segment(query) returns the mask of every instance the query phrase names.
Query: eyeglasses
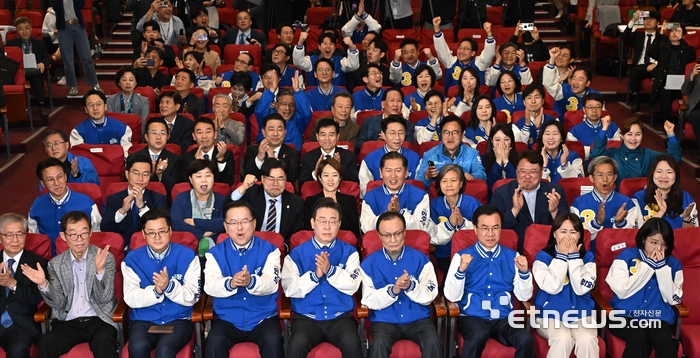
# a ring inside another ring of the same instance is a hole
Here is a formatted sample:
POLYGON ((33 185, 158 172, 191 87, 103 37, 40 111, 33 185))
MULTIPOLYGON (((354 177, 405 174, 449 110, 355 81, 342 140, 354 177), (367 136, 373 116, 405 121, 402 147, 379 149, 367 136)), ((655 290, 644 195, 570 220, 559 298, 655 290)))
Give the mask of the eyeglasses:
POLYGON ((379 71, 370 71, 372 72, 368 72, 368 76, 374 76, 381 75, 381 72, 379 71))
POLYGON ((467 51, 472 51, 472 49, 468 47, 458 47, 458 50, 467 51))
POLYGON ((603 178, 605 175, 605 178, 610 179, 614 178, 615 176, 615 174, 613 173, 597 173, 593 176, 599 179, 603 178))
POLYGON ((391 239, 395 238, 398 239, 402 238, 404 233, 405 233, 405 230, 401 230, 393 233, 384 233, 378 232, 379 236, 384 239, 391 239))
POLYGON ((323 74, 327 73, 331 73, 334 71, 331 69, 317 69, 316 71, 319 73, 323 74))
POLYGON ((54 178, 47 178, 43 180, 48 186, 50 186, 54 184, 59 182, 63 182, 66 180, 66 176, 64 174, 60 174, 54 178))
POLYGON ((597 111, 602 109, 604 107, 600 106, 586 106, 583 108, 590 110, 595 110, 597 111))
POLYGON ((500 84, 506 84, 513 83, 515 82, 511 79, 506 79, 508 80, 504 80, 500 81, 500 84))
POLYGON ((270 182, 276 183, 281 184, 279 183, 284 183, 286 182, 286 178, 282 177, 275 178, 267 176, 261 176, 265 179, 270 182))
POLYGON ((652 246, 660 247, 662 249, 666 249, 667 247, 667 245, 665 243, 661 242, 657 242, 649 241, 648 244, 652 246))
POLYGON ((272 54, 277 55, 285 54, 286 56, 286 51, 284 50, 276 50, 272 51, 272 54))
POLYGON ((156 234, 157 234, 159 238, 164 238, 171 230, 169 229, 167 230, 162 230, 150 232, 144 232, 144 237, 151 239, 155 238, 156 234))
POLYGON ((102 107, 104 104, 104 102, 100 101, 96 102, 87 103, 86 106, 89 108, 98 107, 102 107))
POLYGON ((67 143, 66 141, 58 142, 60 141, 56 141, 51 143, 46 143, 46 147, 50 149, 54 149, 53 148, 63 144, 67 143))
POLYGON ((450 131, 446 130, 443 130, 442 132, 442 136, 447 137, 453 136, 457 136, 460 135, 461 132, 457 130, 450 131))
POLYGON ((236 63, 242 64, 244 65, 248 65, 248 62, 244 60, 240 59, 236 59, 235 62, 236 63))
POLYGON ((26 234, 26 232, 19 232, 17 233, 12 233, 4 234, 0 233, 0 235, 5 237, 11 240, 19 239, 23 238, 26 234))
POLYGON ((76 234, 78 233, 71 234, 65 233, 65 236, 69 239, 74 241, 78 241, 87 240, 90 236, 90 232, 83 232, 83 233, 76 234))
POLYGON ((341 221, 337 220, 333 219, 334 220, 319 219, 321 220, 315 220, 315 223, 317 223, 322 226, 325 226, 329 224, 331 226, 335 226, 341 221))
POLYGON ((240 225, 245 226, 246 226, 254 221, 254 219, 242 219, 244 220, 236 221, 224 221, 224 223, 230 226, 236 227, 240 225))
POLYGON ((151 131, 150 134, 152 136, 166 136, 167 134, 167 132, 165 131, 151 131))
POLYGON ((490 232, 496 233, 500 232, 501 228, 500 226, 486 227, 488 226, 482 226, 478 228, 479 232, 483 234, 486 234, 490 232))
POLYGON ((151 176, 150 172, 148 172, 130 171, 129 173, 138 177, 147 178, 148 178, 151 176))
POLYGON ((518 169, 517 172, 523 175, 528 175, 528 174, 533 176, 538 174, 541 170, 542 169, 518 169))
POLYGON ((279 107, 294 108, 295 108, 295 103, 293 102, 277 102, 277 106, 279 107))
POLYGON ((392 131, 385 133, 390 137, 405 136, 406 134, 406 132, 402 131, 392 131))
POLYGON ((515 55, 518 53, 515 51, 504 51, 502 55, 505 56, 515 55))

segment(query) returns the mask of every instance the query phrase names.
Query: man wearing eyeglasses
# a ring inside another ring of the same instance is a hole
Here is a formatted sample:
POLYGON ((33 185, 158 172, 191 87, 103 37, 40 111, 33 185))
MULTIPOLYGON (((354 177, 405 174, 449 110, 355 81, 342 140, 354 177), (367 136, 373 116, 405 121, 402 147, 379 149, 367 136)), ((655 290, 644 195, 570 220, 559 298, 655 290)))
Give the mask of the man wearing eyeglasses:
POLYGON ((512 292, 519 301, 527 301, 532 297, 533 289, 532 276, 528 268, 527 259, 513 250, 499 244, 504 218, 503 212, 493 205, 485 205, 478 208, 473 214, 474 230, 478 240, 476 244, 463 249, 454 255, 445 278, 444 294, 447 299, 458 304, 460 308, 460 317, 457 323, 457 331, 464 339, 461 357, 480 358, 488 340, 493 339, 504 345, 514 347, 516 351, 514 357, 534 357, 534 349, 533 338, 528 329, 510 327, 508 317, 512 309, 512 292))
POLYGON ((228 356, 230 348, 239 343, 250 342, 257 344, 261 357, 284 358, 283 338, 278 315, 277 299, 280 274, 280 250, 271 243, 254 235, 257 220, 253 216, 254 209, 246 202, 238 201, 227 204, 224 208, 224 227, 229 237, 207 252, 204 273, 205 280, 204 289, 207 294, 213 297, 213 308, 216 317, 206 341, 205 358, 218 358, 228 356))
POLYGON ((252 82, 251 88, 257 89, 260 81, 260 75, 250 70, 254 64, 254 59, 253 55, 247 52, 240 52, 234 63, 234 69, 231 71, 227 71, 219 74, 215 80, 216 87, 231 87, 231 78, 235 73, 239 72, 243 72, 247 73, 251 76, 252 82))
POLYGON ((475 179, 486 180, 486 174, 478 151, 463 143, 462 140, 466 126, 463 119, 455 115, 448 115, 442 119, 440 126, 442 143, 425 152, 419 168, 416 177, 424 182, 426 189, 430 186, 437 176, 440 169, 447 164, 456 164, 463 168, 466 180, 473 180, 475 179), (431 161, 434 165, 429 165, 431 161))
POLYGON ((314 65, 313 75, 318 82, 317 87, 308 89, 305 93, 313 111, 330 111, 331 107, 331 100, 336 93, 342 92, 346 92, 345 89, 335 86, 332 82, 334 75, 334 62, 325 58, 320 58, 314 65))
POLYGON ((544 161, 542 155, 532 150, 526 150, 518 154, 518 163, 516 169, 516 180, 507 183, 494 190, 491 203, 497 207, 504 216, 503 228, 514 230, 518 236, 518 251, 523 252, 525 229, 532 224, 551 225, 558 214, 569 211, 564 191, 559 185, 546 181, 542 181, 544 161))
MULTIPOLYGON (((383 139, 387 139, 380 137, 381 127, 381 122, 391 115, 398 115, 405 119, 406 133, 405 139, 413 144, 415 136, 415 125, 407 119, 409 115, 409 111, 404 102, 404 95, 402 91, 394 87, 390 87, 383 91, 381 106, 383 113, 379 115, 368 117, 363 121, 361 127, 355 150, 359 153, 364 142, 383 139)), ((357 109, 358 98, 353 97, 357 109)), ((353 118, 357 115, 354 112, 353 118)))
POLYGON ((287 181, 292 182, 296 181, 299 176, 300 159, 300 155, 299 151, 283 143, 286 136, 288 123, 279 113, 274 113, 269 115, 263 120, 261 130, 264 137, 257 145, 248 146, 246 150, 244 162, 244 168, 241 180, 245 179, 246 175, 252 175, 258 178, 262 175, 261 169, 266 159, 271 158, 276 158, 281 162, 285 163, 285 170, 287 181))
POLYGON ((141 217, 151 209, 166 209, 166 196, 146 188, 150 182, 152 166, 152 159, 142 153, 129 156, 126 164, 125 173, 129 186, 124 190, 111 195, 107 197, 103 220, 100 227, 102 231, 119 233, 124 238, 124 247, 128 249, 133 234, 141 228, 141 217))
POLYGON ((430 317, 431 313, 430 305, 438 294, 437 281, 433 265, 427 255, 411 247, 405 245, 406 221, 400 213, 388 211, 379 216, 374 227, 377 231, 383 247, 366 257, 361 263, 362 295, 361 303, 370 309, 370 320, 372 324, 372 338, 369 348, 369 358, 388 358, 391 354, 394 343, 401 339, 408 339, 419 345, 422 357, 439 357, 443 355, 440 339, 437 334, 436 327, 430 317))
POLYGON ((100 184, 98 175, 91 161, 85 157, 72 155, 69 150, 70 144, 67 135, 62 131, 58 129, 48 130, 42 139, 42 144, 48 156, 60 160, 67 169, 70 174, 68 177, 68 182, 100 184))
POLYGON ((284 163, 274 158, 266 158, 263 163, 260 170, 260 178, 248 173, 241 185, 231 193, 230 199, 234 201, 241 200, 248 203, 253 207, 257 224, 255 230, 262 231, 276 232, 283 236, 287 245, 291 236, 303 228, 303 201, 300 196, 285 190, 287 180, 284 163), (262 185, 255 184, 258 178, 262 181, 262 185))
MULTIPOLYGON (((602 130, 602 112, 605 107, 605 102, 603 96, 598 93, 590 93, 583 97, 584 121, 576 125, 568 131, 566 140, 579 141, 583 143, 587 160, 589 158, 590 148, 594 143, 599 134, 602 130)), ((609 140, 620 140, 620 133, 618 127, 614 122, 610 121, 606 134, 609 140)))
POLYGON ((557 71, 555 65, 561 51, 557 46, 549 50, 550 58, 549 63, 542 69, 543 75, 543 85, 547 91, 555 99, 555 106, 560 118, 564 118, 566 111, 572 111, 581 110, 584 104, 583 97, 590 93, 598 93, 596 90, 589 88, 592 77, 591 71, 585 67, 578 67, 572 71, 568 71, 568 83, 559 83, 559 77, 555 76, 557 71))
MULTIPOLYGON (((152 161, 151 176, 150 181, 162 183, 166 190, 166 203, 171 202, 170 197, 170 193, 175 184, 183 181, 181 168, 182 162, 181 157, 168 150, 166 147, 167 142, 170 136, 170 129, 164 118, 153 118, 146 123, 144 136, 147 146, 143 149, 130 155, 127 160, 133 156, 140 155, 147 155, 152 161)), ((189 121, 187 118, 183 120, 189 121)))
POLYGON ((114 358, 118 352, 117 325, 112 319, 112 315, 117 305, 114 283, 116 269, 115 258, 109 251, 109 244, 102 249, 90 244, 92 229, 89 217, 82 211, 70 211, 61 218, 61 239, 66 242, 68 249, 51 260, 48 265, 48 278, 41 266, 33 267, 22 265, 22 273, 38 286, 45 303, 52 308, 51 326, 52 330, 43 335, 38 345, 40 358, 57 358, 66 353, 79 343, 88 343, 94 358, 114 358))
POLYGON ((28 232, 27 221, 23 216, 15 213, 8 213, 0 216, 0 240, 3 250, 0 279, 0 324, 3 328, 0 334, 0 346, 5 350, 7 357, 28 357, 32 343, 38 344, 41 334, 40 324, 34 322, 34 315, 42 298, 37 286, 22 272, 21 268, 24 264, 35 268, 40 265, 45 271, 47 264, 46 259, 32 252, 25 249, 26 232, 28 232))
POLYGON ((106 106, 106 96, 102 91, 93 89, 86 93, 83 97, 84 110, 89 116, 89 118, 80 123, 71 131, 70 138, 70 142, 71 146, 82 144, 120 144, 124 152, 124 157, 128 157, 128 151, 132 144, 132 131, 127 125, 115 119, 105 116, 106 106))
POLYGON ((102 218, 99 212, 97 205, 91 198, 84 194, 72 191, 67 185, 68 171, 58 159, 52 158, 47 158, 38 163, 36 171, 42 186, 49 192, 36 198, 30 208, 28 216, 28 232, 46 234, 52 242, 52 256, 56 256, 56 247, 55 242, 61 231, 61 217, 65 214, 72 211, 81 211, 90 217, 91 224, 98 232, 102 218))
POLYGON ((316 346, 324 341, 332 344, 339 349, 343 357, 359 357, 363 355, 360 339, 357 331, 358 325, 352 314, 355 307, 353 296, 361 284, 359 269, 359 255, 354 247, 336 238, 341 224, 342 210, 339 204, 329 197, 318 201, 314 207, 311 222, 314 232, 313 238, 292 249, 291 253, 285 257, 282 273, 282 286, 287 297, 291 298, 292 309, 295 314, 292 333, 286 357, 304 358, 316 346))
POLYGON ((172 228, 170 216, 167 211, 155 208, 142 215, 140 226, 147 245, 131 250, 124 260, 121 268, 124 278, 124 300, 129 307, 130 322, 129 357, 148 357, 153 349, 157 357, 175 358, 176 354, 189 342, 194 328, 191 319, 193 307, 200 297, 200 259, 193 250, 185 246, 171 242, 172 228))
POLYGON ((426 230, 430 214, 430 208, 428 195, 425 191, 405 182, 408 175, 408 162, 405 156, 398 152, 389 152, 383 155, 379 163, 380 167, 380 175, 383 181, 382 185, 366 193, 361 209, 360 222, 361 230, 365 233, 374 229, 378 216, 387 211, 398 213, 404 217, 408 229, 426 230))
POLYGON ((401 117, 397 115, 390 115, 381 122, 381 131, 380 135, 385 139, 386 143, 383 147, 370 152, 362 161, 358 174, 361 192, 361 197, 365 196, 368 183, 374 180, 381 178, 381 162, 384 155, 390 152, 396 152, 401 154, 407 159, 407 174, 406 179, 415 179, 417 171, 421 164, 421 157, 411 149, 402 146, 406 138, 406 121, 401 117))
POLYGON ((593 184, 593 190, 574 199, 569 210, 580 217, 585 229, 591 233, 591 252, 594 248, 596 235, 602 228, 639 228, 644 221, 639 207, 628 197, 615 190, 615 183, 617 179, 618 165, 612 158, 605 156, 600 156, 591 160, 588 168, 589 178, 593 184))

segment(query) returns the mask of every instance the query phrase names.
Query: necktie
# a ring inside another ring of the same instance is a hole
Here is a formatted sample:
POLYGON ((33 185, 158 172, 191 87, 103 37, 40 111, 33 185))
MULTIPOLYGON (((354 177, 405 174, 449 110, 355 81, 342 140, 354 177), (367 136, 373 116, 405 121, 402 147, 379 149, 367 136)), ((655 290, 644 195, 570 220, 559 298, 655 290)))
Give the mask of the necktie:
POLYGON ((652 36, 651 34, 647 34, 647 40, 645 46, 644 65, 649 65, 650 61, 649 48, 652 42, 652 36))
POLYGON ((270 206, 269 206, 267 218, 267 224, 265 230, 265 231, 270 232, 274 232, 276 228, 277 213, 276 206, 276 199, 269 199, 270 206))
POLYGON ((209 154, 204 154, 204 159, 206 160, 210 160, 210 158, 209 154))
POLYGON ((153 161, 157 162, 158 158, 158 155, 154 154, 151 155, 153 161))
POLYGON ((329 155, 325 155, 325 159, 328 159, 332 157, 329 155))
POLYGON ((169 128, 169 130, 171 133, 172 135, 172 132, 174 124, 170 122, 166 122, 169 128))
POLYGON ((27 41, 23 41, 23 44, 24 54, 28 54, 30 53, 29 50, 29 42, 27 41))
POLYGON ((239 33, 239 44, 243 45, 244 44, 245 44, 246 37, 245 36, 242 32, 240 35, 239 33))
MULTIPOLYGON (((9 314, 7 310, 6 309, 0 317, 0 324, 5 328, 9 328, 13 323, 13 321, 9 314)), ((8 269, 12 277, 13 275, 14 277, 14 272, 13 267, 15 260, 10 258, 7 262, 8 269)), ((10 288, 5 287, 6 297, 9 297, 10 292, 10 288)))

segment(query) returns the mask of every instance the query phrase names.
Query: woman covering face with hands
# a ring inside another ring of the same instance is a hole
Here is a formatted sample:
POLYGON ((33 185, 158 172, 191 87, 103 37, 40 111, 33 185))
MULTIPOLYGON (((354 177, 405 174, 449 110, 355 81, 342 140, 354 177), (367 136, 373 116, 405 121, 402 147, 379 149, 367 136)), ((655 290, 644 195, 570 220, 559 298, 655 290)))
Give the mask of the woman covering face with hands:
POLYGON ((646 187, 633 195, 633 200, 640 208, 643 219, 647 220, 651 218, 662 218, 669 222, 673 229, 684 227, 698 227, 698 217, 696 205, 690 194, 686 191, 682 190, 679 164, 674 158, 667 154, 660 154, 653 160, 648 174, 646 187))
POLYGON ((614 310, 622 310, 625 314, 618 314, 617 317, 624 317, 624 328, 609 328, 610 332, 627 343, 622 357, 648 357, 653 349, 657 357, 676 357, 678 353, 678 342, 673 339, 671 326, 676 320, 676 314, 671 306, 679 304, 683 297, 683 287, 684 277, 680 261, 671 255, 674 249, 674 233, 670 224, 665 220, 658 218, 650 218, 638 231, 635 239, 636 247, 627 248, 622 251, 613 262, 605 280, 614 294, 610 304, 614 310), (657 318, 658 324, 639 329, 641 321, 657 318))
POLYGON ((482 160, 485 164, 485 168, 487 175, 487 182, 490 192, 493 185, 498 179, 512 178, 516 178, 516 168, 518 155, 516 150, 514 137, 510 125, 506 124, 496 124, 492 129, 489 137, 485 156, 482 160))
POLYGON ((549 240, 544 248, 536 254, 532 269, 533 275, 539 289, 534 299, 535 308, 540 311, 536 319, 538 325, 537 333, 548 340, 549 348, 547 357, 568 357, 573 351, 578 358, 591 358, 598 357, 599 351, 596 327, 589 325, 583 326, 582 319, 592 325, 591 315, 595 305, 589 293, 596 284, 596 266, 593 253, 584 247, 584 230, 582 222, 577 215, 570 213, 562 213, 554 221, 551 228, 549 240), (567 323, 578 323, 577 329, 560 326, 565 319, 567 323))

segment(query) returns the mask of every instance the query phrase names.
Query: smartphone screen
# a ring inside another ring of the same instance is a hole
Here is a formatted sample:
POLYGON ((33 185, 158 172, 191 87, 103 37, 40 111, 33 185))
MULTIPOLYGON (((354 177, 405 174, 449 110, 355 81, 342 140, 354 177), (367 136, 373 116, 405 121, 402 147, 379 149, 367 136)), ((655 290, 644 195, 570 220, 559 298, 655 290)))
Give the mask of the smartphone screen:
POLYGON ((146 67, 147 66, 155 66, 155 59, 147 59, 146 67))

